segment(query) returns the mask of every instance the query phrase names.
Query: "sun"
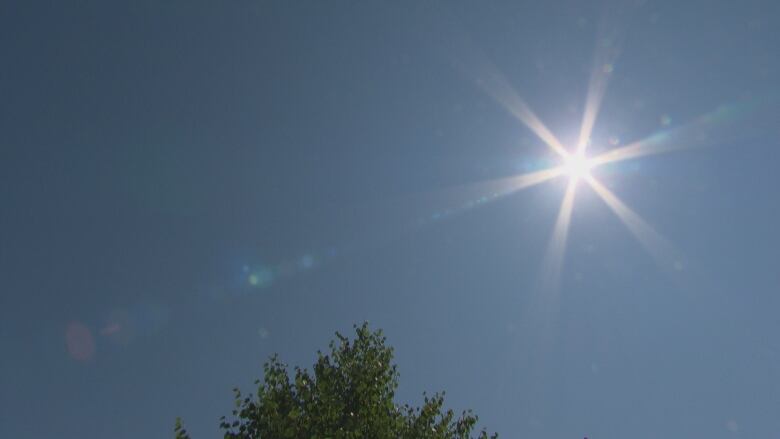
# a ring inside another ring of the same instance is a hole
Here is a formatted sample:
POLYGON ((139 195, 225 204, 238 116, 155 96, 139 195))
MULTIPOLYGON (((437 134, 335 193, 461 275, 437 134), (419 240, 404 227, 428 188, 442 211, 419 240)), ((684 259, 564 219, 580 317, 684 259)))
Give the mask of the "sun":
POLYGON ((577 180, 588 177, 590 175, 590 171, 594 164, 592 160, 587 157, 583 152, 578 152, 574 154, 568 154, 565 158, 563 169, 563 174, 567 176, 572 180, 577 180))

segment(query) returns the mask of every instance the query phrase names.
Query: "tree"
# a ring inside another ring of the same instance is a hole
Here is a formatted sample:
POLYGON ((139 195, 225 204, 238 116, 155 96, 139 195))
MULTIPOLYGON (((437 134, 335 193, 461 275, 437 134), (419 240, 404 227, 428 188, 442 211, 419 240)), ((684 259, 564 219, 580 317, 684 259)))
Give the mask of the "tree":
MULTIPOLYGON (((223 416, 220 425, 226 439, 360 439, 365 438, 388 439, 470 439, 478 418, 469 409, 456 418, 452 410, 444 410, 444 393, 437 393, 432 396, 425 396, 422 408, 395 404, 394 398, 399 376, 396 365, 392 364, 393 348, 385 345, 385 338, 380 330, 371 332, 365 322, 362 326, 355 325, 356 337, 354 341, 336 332, 337 340, 331 341, 329 354, 319 353, 312 372, 296 367, 292 379, 286 366, 274 355, 264 366, 264 379, 255 381, 258 386, 256 397, 251 394, 244 396, 239 389, 234 389, 236 407, 230 419, 223 416)), ((188 434, 177 418, 175 429, 176 439, 190 439, 188 434)), ((487 433, 483 429, 476 437, 480 439, 488 439, 487 433)))

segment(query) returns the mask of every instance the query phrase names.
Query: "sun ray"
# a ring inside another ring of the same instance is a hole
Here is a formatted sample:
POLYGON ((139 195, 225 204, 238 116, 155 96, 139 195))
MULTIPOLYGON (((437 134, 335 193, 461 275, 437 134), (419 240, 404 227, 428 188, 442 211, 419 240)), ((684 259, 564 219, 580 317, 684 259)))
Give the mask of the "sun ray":
POLYGON ((606 9, 599 24, 590 77, 587 91, 585 107, 576 150, 579 154, 583 154, 589 144, 591 134, 607 89, 608 83, 615 66, 616 61, 621 51, 623 30, 626 20, 623 15, 626 11, 621 5, 615 4, 606 9))
POLYGON ((497 70, 492 70, 479 77, 477 81, 478 86, 500 104, 508 111, 524 124, 552 149, 556 153, 562 157, 567 157, 567 151, 561 143, 556 137, 541 121, 521 97, 517 93, 503 76, 497 70))
POLYGON ((454 61, 464 73, 492 98, 525 125, 553 151, 562 157, 566 157, 568 151, 557 138, 542 122, 515 90, 510 83, 497 67, 467 38, 463 37, 461 42, 459 54, 454 61))
POLYGON ((424 224, 441 220, 496 200, 547 181, 559 176, 563 173, 563 167, 555 167, 520 175, 461 185, 443 190, 436 191, 423 195, 424 206, 439 205, 433 213, 429 213, 417 220, 416 224, 424 224))
POLYGON ((654 259, 658 265, 665 269, 673 269, 678 270, 682 268, 683 259, 672 243, 656 231, 635 212, 622 202, 618 197, 592 176, 584 178, 594 190, 604 201, 654 259))
POLYGON ((721 106, 714 110, 701 116, 690 122, 677 128, 660 131, 646 138, 607 152, 598 156, 593 159, 594 166, 652 155, 681 150, 704 147, 710 147, 740 138, 749 135, 748 131, 726 130, 730 125, 744 119, 751 109, 755 107, 755 103, 744 103, 737 105, 721 106))
POLYGON ((577 184, 576 180, 571 179, 568 184, 566 191, 561 204, 551 238, 548 244, 542 266, 541 281, 541 286, 544 291, 554 293, 558 291, 563 264, 565 249, 573 208, 577 184))
POLYGON ((605 92, 607 80, 604 73, 602 74, 595 72, 597 67, 595 65, 594 70, 588 89, 588 93, 581 126, 577 147, 577 153, 583 153, 587 147, 592 131, 592 129, 600 109, 601 101, 605 92))
POLYGON ((588 88, 585 107, 577 145, 577 151, 580 155, 584 153, 589 143, 594 124, 598 116, 602 101, 607 89, 608 82, 612 72, 614 63, 617 53, 608 52, 609 49, 600 47, 595 57, 588 88))
POLYGON ((513 193, 514 192, 544 182, 561 175, 563 172, 563 167, 555 167, 508 178, 510 181, 509 187, 513 193))

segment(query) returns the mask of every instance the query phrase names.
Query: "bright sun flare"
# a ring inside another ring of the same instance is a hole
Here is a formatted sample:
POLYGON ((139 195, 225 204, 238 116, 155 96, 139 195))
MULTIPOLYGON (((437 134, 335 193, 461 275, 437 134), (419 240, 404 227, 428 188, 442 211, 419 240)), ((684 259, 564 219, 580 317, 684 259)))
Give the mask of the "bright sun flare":
POLYGON ((593 165, 593 161, 589 159, 582 153, 575 153, 567 156, 563 167, 564 174, 568 176, 571 179, 576 179, 584 178, 588 176, 593 165))
MULTIPOLYGON (((569 228, 579 183, 583 182, 599 196, 641 244, 662 267, 681 270, 683 257, 668 240, 657 232, 592 173, 594 168, 607 164, 675 150, 687 146, 671 142, 690 138, 700 130, 713 128, 715 123, 724 119, 715 115, 721 113, 709 113, 688 127, 680 126, 674 129, 658 132, 646 138, 590 156, 586 154, 593 130, 612 70, 612 65, 619 51, 613 45, 603 46, 599 45, 587 91, 581 126, 575 143, 565 146, 542 122, 497 68, 478 53, 474 55, 474 69, 464 63, 478 86, 535 134, 561 160, 556 166, 497 180, 504 189, 492 192, 492 197, 482 197, 477 202, 471 201, 463 206, 468 209, 489 199, 494 199, 560 177, 568 178, 569 182, 564 193, 542 265, 542 288, 555 291, 559 286, 569 228)), ((617 147, 618 142, 611 142, 617 147)))

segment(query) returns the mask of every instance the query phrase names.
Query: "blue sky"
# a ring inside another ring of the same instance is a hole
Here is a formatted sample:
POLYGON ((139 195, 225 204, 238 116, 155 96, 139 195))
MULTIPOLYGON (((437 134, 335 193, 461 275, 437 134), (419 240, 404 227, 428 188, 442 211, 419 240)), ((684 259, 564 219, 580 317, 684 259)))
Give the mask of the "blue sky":
POLYGON ((769 1, 506 2, 374 3, 336 2, 231 2, 7 2, 0 6, 0 91, 0 437, 169 437, 177 415, 197 437, 216 436, 219 416, 229 413, 232 386, 248 388, 272 352, 292 364, 309 365, 334 334, 365 320, 386 332, 401 372, 400 400, 417 403, 424 391, 446 390, 450 407, 475 409, 482 425, 504 437, 579 438, 761 438, 780 432, 779 252, 780 232, 778 93, 780 89, 780 7, 769 1), (578 183, 560 267, 550 270, 550 242, 568 182, 566 175, 514 192, 505 179, 559 165, 561 158, 504 104, 518 96, 567 149, 576 149, 593 70, 606 86, 587 151, 594 155, 638 143, 654 153, 593 168, 590 174, 641 218, 640 240, 584 180, 578 183))

